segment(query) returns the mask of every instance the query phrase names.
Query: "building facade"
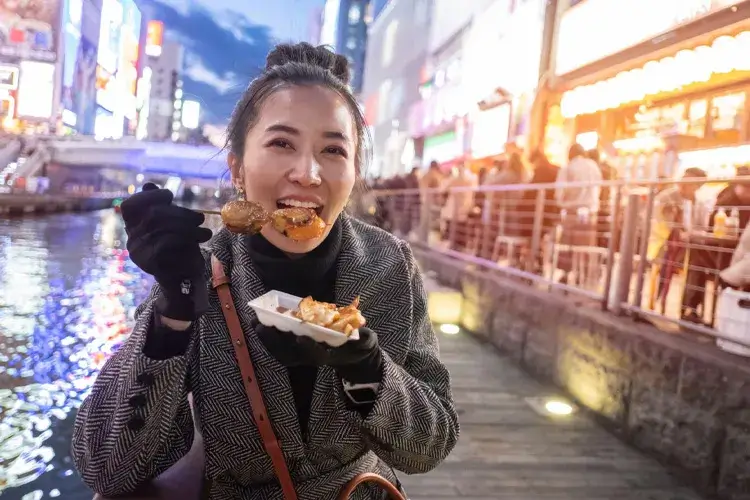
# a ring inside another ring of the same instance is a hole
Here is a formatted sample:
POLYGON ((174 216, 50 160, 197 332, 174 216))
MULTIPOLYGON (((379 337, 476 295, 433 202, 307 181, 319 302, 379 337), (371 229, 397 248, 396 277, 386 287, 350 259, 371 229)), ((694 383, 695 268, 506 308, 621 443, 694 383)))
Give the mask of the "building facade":
POLYGON ((475 16, 485 10, 494 0, 477 0, 469 4, 447 0, 434 0, 427 49, 428 55, 422 73, 419 89, 421 99, 411 107, 407 132, 414 141, 416 155, 425 167, 433 160, 447 168, 456 161, 463 161, 468 148, 467 117, 476 104, 467 93, 468 80, 464 76, 464 49, 471 24, 475 16))
POLYGON ((319 43, 331 46, 336 52, 345 56, 350 62, 352 74, 351 84, 353 90, 357 95, 361 92, 366 55, 368 27, 374 18, 382 11, 386 4, 386 0, 327 0, 323 12, 323 19, 319 43))
POLYGON ((182 87, 181 76, 183 69, 183 48, 179 43, 169 40, 164 40, 160 50, 150 50, 146 57, 146 71, 149 76, 150 84, 150 91, 148 95, 148 113, 146 137, 150 140, 157 141, 176 140, 180 137, 182 98, 182 87))
POLYGON ((466 158, 481 165, 473 165, 475 169, 489 164, 505 154, 507 144, 512 143, 523 149, 527 148, 531 130, 532 108, 540 78, 542 60, 547 0, 495 0, 484 10, 476 14, 464 40, 463 75, 464 80, 463 91, 470 101, 470 110, 467 117, 468 148, 466 158))
POLYGON ((410 107, 420 100, 419 86, 427 55, 433 0, 392 0, 375 19, 369 29, 362 98, 373 143, 373 161, 368 174, 373 177, 387 177, 404 173, 411 167, 416 156, 415 146, 408 129, 410 107))
POLYGON ((701 167, 714 177, 734 176, 735 166, 750 163, 750 150, 744 145, 750 141, 750 2, 741 0, 671 1, 660 2, 658 10, 644 0, 587 0, 571 6, 570 2, 560 1, 554 56, 555 75, 552 85, 556 98, 548 108, 544 141, 546 152, 553 157, 562 158, 572 142, 603 150, 621 177, 630 179, 671 178, 689 167, 701 167))

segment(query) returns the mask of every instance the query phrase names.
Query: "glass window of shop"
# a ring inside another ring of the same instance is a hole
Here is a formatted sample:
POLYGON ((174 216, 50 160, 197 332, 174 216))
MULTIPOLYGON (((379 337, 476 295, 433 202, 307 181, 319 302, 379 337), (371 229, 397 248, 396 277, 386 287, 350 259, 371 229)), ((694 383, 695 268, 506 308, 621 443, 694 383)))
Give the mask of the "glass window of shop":
MULTIPOLYGON (((577 116, 574 121, 575 136, 596 133, 600 145, 616 153, 613 160, 622 177, 634 179, 669 177, 677 173, 665 159, 669 151, 683 152, 706 150, 722 147, 735 147, 750 140, 746 124, 749 118, 746 110, 747 92, 741 88, 718 93, 707 92, 670 98, 660 101, 636 104, 618 109, 577 116)), ((727 166, 721 166, 720 170, 709 173, 717 176, 724 175, 727 166)))

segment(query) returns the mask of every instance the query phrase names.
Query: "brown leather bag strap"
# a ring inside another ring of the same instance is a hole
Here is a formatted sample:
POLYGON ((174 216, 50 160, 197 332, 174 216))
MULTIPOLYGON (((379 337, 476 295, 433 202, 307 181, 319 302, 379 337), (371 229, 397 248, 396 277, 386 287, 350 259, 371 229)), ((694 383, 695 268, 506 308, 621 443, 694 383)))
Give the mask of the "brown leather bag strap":
POLYGON ((254 367, 246 345, 243 331, 233 301, 230 289, 230 280, 225 274, 223 265, 213 254, 211 258, 212 270, 212 286, 216 289, 231 339, 255 422, 259 430, 266 451, 270 457, 277 477, 281 486, 285 500, 297 500, 296 492, 279 443, 273 430, 258 382, 255 373, 254 367))
POLYGON ((387 492, 391 500, 406 500, 403 494, 389 481, 380 475, 373 473, 363 473, 358 475, 348 482, 337 498, 337 500, 349 500, 350 497, 359 485, 367 483, 373 483, 380 487, 387 492))

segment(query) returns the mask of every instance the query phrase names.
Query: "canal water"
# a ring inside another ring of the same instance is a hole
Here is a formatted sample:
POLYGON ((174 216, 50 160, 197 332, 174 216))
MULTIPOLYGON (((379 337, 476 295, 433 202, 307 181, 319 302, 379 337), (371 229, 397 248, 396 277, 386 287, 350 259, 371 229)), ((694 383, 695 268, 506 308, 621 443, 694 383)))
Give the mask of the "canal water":
POLYGON ((0 500, 33 500, 54 498, 91 500, 92 494, 78 479, 69 452, 75 414, 103 364, 128 336, 135 308, 148 294, 152 279, 140 271, 127 257, 124 228, 120 216, 110 209, 98 212, 0 220, 0 500))

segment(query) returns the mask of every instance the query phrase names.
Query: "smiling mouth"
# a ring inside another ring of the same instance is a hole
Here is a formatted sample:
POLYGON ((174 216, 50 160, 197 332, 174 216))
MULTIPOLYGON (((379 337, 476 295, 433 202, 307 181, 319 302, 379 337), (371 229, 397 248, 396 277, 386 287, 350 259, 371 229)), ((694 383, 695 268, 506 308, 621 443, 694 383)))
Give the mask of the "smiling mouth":
POLYGON ((293 208, 304 208, 313 210, 319 217, 323 210, 324 206, 315 202, 308 201, 304 201, 293 199, 282 199, 278 200, 276 204, 278 209, 293 208))

